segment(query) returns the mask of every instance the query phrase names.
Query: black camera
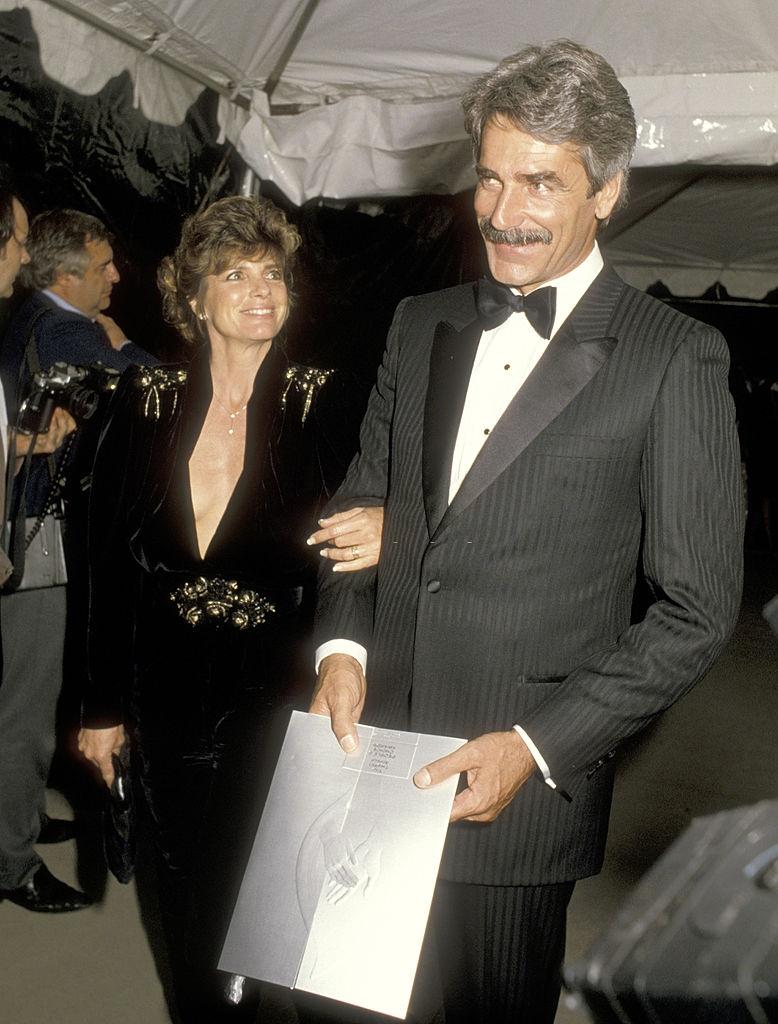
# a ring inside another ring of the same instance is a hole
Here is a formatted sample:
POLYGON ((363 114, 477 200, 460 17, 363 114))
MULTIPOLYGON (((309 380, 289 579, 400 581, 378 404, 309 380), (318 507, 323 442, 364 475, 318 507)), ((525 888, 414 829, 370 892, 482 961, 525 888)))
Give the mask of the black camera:
POLYGON ((48 370, 33 374, 30 392, 20 407, 16 425, 18 430, 27 434, 48 432, 55 407, 61 407, 67 410, 77 422, 84 422, 94 414, 99 404, 101 395, 115 389, 121 372, 98 363, 85 367, 57 362, 48 370))

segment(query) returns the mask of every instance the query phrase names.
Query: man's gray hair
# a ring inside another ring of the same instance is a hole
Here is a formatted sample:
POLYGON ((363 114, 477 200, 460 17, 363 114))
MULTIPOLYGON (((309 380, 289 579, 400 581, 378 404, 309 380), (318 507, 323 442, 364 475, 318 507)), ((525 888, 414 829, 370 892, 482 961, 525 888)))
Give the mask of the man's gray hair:
POLYGON ((32 220, 26 246, 31 262, 22 268, 22 281, 25 286, 34 289, 49 288, 61 273, 83 277, 89 262, 89 255, 85 244, 90 241, 105 241, 112 244, 113 237, 103 223, 94 216, 72 209, 59 209, 41 213, 32 220))
POLYGON ((493 69, 477 78, 464 95, 465 126, 472 139, 475 158, 478 162, 483 130, 490 119, 504 120, 529 135, 550 144, 572 143, 577 146, 590 184, 590 194, 594 194, 619 173, 623 175, 622 186, 616 209, 625 202, 627 174, 636 139, 635 116, 629 97, 609 63, 597 53, 569 40, 559 40, 541 45, 530 45, 504 59, 493 69))

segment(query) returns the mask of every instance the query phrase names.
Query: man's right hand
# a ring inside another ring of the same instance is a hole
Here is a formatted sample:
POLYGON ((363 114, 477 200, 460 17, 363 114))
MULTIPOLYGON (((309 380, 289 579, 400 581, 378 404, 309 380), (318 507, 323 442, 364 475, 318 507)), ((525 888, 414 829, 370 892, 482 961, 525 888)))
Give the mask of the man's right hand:
MULTIPOLYGON (((65 408, 57 407, 54 410, 48 432, 35 435, 35 443, 34 454, 50 454, 56 451, 62 444, 66 437, 76 429, 77 425, 70 413, 65 408)), ((18 471, 22 458, 28 453, 33 435, 26 434, 16 431, 15 451, 18 462, 16 469, 18 471)))
POLYGON ((359 741, 356 725, 361 717, 366 695, 366 683, 363 671, 357 660, 347 654, 331 654, 324 658, 319 667, 318 679, 309 712, 330 717, 332 730, 345 753, 351 753, 357 749, 359 741))

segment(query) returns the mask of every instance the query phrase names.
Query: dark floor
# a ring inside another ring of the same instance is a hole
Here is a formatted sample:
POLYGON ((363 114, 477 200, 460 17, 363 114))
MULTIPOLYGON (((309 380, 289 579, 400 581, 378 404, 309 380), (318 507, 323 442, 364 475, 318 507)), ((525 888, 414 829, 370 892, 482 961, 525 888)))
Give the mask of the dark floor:
MULTIPOLYGON (((693 817, 778 796, 778 761, 775 738, 778 715, 778 642, 761 618, 760 608, 778 589, 778 563, 768 555, 749 558, 745 598, 738 628, 723 657, 704 681, 623 755, 619 773, 606 864, 601 875, 578 884, 570 911, 568 961, 580 960, 595 937, 607 926, 624 897, 693 817)), ((0 959, 0 1023, 13 1024, 168 1024, 168 1017, 133 886, 124 887, 104 876, 94 831, 78 842, 43 849, 48 866, 61 877, 75 883, 77 875, 94 893, 105 886, 103 901, 87 911, 59 916, 35 915, 4 902, 0 907, 3 955, 0 959)), ((560 1007, 556 1024, 584 1024, 590 1017, 569 998, 560 1007)), ((50 790, 50 813, 69 815, 71 810, 61 792, 50 790)))

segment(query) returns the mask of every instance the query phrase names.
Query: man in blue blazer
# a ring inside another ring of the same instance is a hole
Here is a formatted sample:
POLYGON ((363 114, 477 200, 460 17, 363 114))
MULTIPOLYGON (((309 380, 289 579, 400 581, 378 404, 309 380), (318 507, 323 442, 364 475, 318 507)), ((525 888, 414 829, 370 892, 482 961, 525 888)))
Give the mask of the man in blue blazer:
POLYGON ((6 390, 16 390, 18 371, 33 329, 37 359, 44 370, 59 360, 83 367, 97 362, 121 370, 132 364, 148 364, 156 361, 144 350, 129 340, 116 322, 105 313, 110 303, 112 289, 119 280, 109 232, 98 219, 78 211, 65 209, 46 212, 33 219, 28 238, 29 263, 23 269, 22 282, 34 290, 11 323, 2 347, 2 367, 6 390))
MULTIPOLYGON (((51 566, 41 578, 23 580, 21 588, 0 597, 0 610, 4 660, 0 704, 0 896, 34 912, 74 911, 91 903, 85 895, 52 876, 34 848, 35 842, 63 840, 73 835, 69 823, 45 818, 45 786, 55 743, 55 710, 61 687, 66 608, 60 521, 47 512, 53 481, 63 467, 61 451, 52 457, 34 456, 23 496, 16 494, 12 514, 21 500, 25 533, 29 535, 32 520, 41 523, 26 553, 26 565, 51 566)), ((129 340, 106 312, 113 287, 119 280, 108 230, 98 219, 75 210, 54 210, 35 217, 26 238, 24 282, 35 289, 11 322, 0 352, 0 369, 10 424, 14 423, 33 374, 60 362, 84 367, 98 362, 120 371, 133 363, 152 364, 157 360, 129 340)), ((62 410, 57 411, 43 451, 53 451, 60 445, 62 410)))
MULTIPOLYGON (((698 682, 722 648, 735 622, 740 597, 742 527, 739 460, 724 341, 716 331, 627 286, 603 260, 595 236, 622 198, 637 128, 628 95, 604 59, 572 42, 527 47, 475 81, 463 101, 476 159, 475 211, 488 258, 490 278, 401 302, 362 428, 361 447, 331 509, 367 504, 386 505, 378 569, 350 575, 322 571, 318 616, 320 676, 311 710, 331 717, 334 734, 347 752, 358 744, 355 722, 470 738, 457 752, 416 772, 414 783, 422 789, 461 772, 423 961, 440 963, 446 1024, 552 1024, 558 999, 567 907, 575 880, 598 871, 602 861, 613 780, 613 751, 698 682)), ((428 1019, 418 998, 411 1005, 415 1019, 428 1019)))

